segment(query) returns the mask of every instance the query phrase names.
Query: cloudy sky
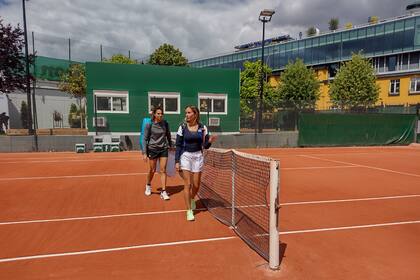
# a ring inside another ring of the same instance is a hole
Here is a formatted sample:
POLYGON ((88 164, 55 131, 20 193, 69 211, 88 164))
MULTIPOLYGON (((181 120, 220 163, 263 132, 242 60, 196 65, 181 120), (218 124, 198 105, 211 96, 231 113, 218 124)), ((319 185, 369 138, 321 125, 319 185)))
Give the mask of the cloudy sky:
MULTIPOLYGON (((104 46, 104 57, 108 53, 131 50, 132 57, 145 56, 164 43, 170 43, 180 49, 189 60, 206 57, 233 51, 235 45, 261 40, 262 25, 258 20, 259 12, 263 9, 274 9, 276 12, 272 20, 266 27, 266 38, 287 34, 297 38, 300 30, 304 33, 307 28, 314 25, 322 31, 328 28, 327 23, 331 17, 339 18, 341 27, 349 21, 356 25, 367 22, 368 17, 374 15, 382 19, 398 16, 405 12, 405 6, 412 1, 407 0, 245 0, 63 0, 31 0, 26 2, 28 27, 29 31, 34 31, 37 54, 66 58, 68 51, 66 38, 71 38, 72 52, 72 59, 81 60, 97 56, 100 43, 104 46)), ((4 22, 14 25, 22 22, 22 0, 0 0, 0 16, 4 22)))

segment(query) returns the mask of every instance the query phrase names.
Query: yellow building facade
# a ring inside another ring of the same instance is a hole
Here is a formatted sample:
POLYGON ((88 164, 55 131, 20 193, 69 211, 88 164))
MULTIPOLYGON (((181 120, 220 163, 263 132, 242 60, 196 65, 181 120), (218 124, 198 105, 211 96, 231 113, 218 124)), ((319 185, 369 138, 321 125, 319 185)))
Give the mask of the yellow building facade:
MULTIPOLYGON (((420 74, 414 73, 416 74, 412 74, 389 76, 385 76, 377 75, 377 83, 379 86, 379 97, 376 106, 385 106, 406 107, 406 108, 420 104, 420 92, 416 91, 416 87, 411 83, 416 83, 418 77, 420 81, 420 74)), ((327 110, 332 109, 332 104, 330 101, 329 92, 330 84, 332 80, 328 78, 328 69, 319 69, 315 71, 317 77, 320 82, 320 97, 316 104, 316 110, 327 110)), ((270 86, 277 87, 279 83, 279 76, 270 76, 269 80, 270 86)))

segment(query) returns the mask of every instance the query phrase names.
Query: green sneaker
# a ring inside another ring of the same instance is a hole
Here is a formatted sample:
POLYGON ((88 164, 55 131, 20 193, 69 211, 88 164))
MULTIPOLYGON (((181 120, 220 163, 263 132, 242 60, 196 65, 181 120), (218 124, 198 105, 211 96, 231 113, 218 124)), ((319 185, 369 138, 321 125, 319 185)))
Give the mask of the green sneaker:
POLYGON ((191 209, 194 210, 196 209, 196 203, 194 199, 191 199, 191 209))
POLYGON ((190 221, 194 221, 195 219, 194 215, 192 210, 187 210, 187 215, 186 213, 187 217, 187 220, 190 221))

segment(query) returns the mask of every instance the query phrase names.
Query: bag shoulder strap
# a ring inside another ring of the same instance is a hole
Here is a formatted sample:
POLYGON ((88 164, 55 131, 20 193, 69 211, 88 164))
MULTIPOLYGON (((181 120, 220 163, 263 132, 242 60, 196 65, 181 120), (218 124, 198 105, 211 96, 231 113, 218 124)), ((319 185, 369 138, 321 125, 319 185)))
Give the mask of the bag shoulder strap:
POLYGON ((153 122, 153 120, 150 120, 148 130, 148 138, 150 138, 146 141, 149 142, 151 137, 151 133, 153 122))

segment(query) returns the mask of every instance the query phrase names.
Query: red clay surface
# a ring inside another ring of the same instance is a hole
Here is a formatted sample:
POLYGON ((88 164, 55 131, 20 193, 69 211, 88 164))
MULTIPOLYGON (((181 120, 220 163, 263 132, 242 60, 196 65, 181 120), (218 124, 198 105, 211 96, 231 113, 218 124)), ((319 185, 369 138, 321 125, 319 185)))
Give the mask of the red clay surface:
MULTIPOLYGON (((280 161, 280 237, 284 251, 279 271, 270 271, 265 261, 228 228, 217 221, 206 211, 198 212, 195 222, 186 222, 181 181, 178 177, 168 179, 171 201, 162 201, 156 193, 150 197, 144 196, 146 166, 137 152, 85 154, 63 153, 34 153, 0 154, 0 279, 269 279, 420 279, 420 173, 420 149, 416 147, 371 147, 365 148, 253 149, 243 151, 272 157, 280 161)), ((153 183, 154 192, 160 184, 157 177, 153 183)))

